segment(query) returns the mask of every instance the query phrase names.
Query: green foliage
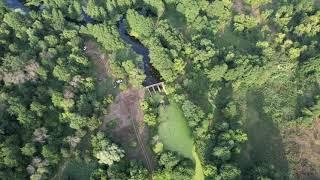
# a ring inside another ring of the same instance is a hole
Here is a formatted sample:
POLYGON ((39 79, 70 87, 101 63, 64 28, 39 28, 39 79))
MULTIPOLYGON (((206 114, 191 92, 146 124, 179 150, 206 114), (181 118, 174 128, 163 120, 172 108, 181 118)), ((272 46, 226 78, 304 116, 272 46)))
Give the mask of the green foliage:
POLYGON ((59 161, 59 157, 57 153, 57 152, 54 151, 54 150, 47 146, 43 146, 42 149, 41 153, 43 157, 47 159, 49 162, 53 164, 57 164, 59 161))
POLYGON ((122 65, 126 73, 127 75, 128 73, 128 79, 131 85, 135 87, 140 87, 145 79, 145 75, 144 75, 142 70, 136 68, 132 61, 125 61, 127 62, 123 62, 122 65))
POLYGON ((155 126, 157 123, 157 119, 156 115, 152 114, 145 114, 144 117, 144 121, 147 125, 151 126, 155 126))
POLYGON ((98 20, 105 18, 106 18, 107 14, 106 10, 101 6, 99 6, 96 0, 88 0, 87 5, 86 13, 91 17, 95 19, 100 19, 98 20))
POLYGON ((236 31, 241 32, 250 30, 254 28, 258 25, 258 22, 254 17, 242 14, 240 15, 234 16, 234 26, 236 31))
POLYGON ((143 38, 141 39, 148 38, 149 38, 153 32, 153 23, 152 19, 145 17, 141 15, 136 11, 131 9, 130 8, 127 12, 127 14, 126 18, 130 31, 129 30, 130 34, 131 35, 137 38, 143 38))
POLYGON ((202 110, 190 101, 189 102, 188 100, 184 102, 182 106, 182 110, 184 114, 184 115, 188 121, 188 124, 192 129, 193 130, 196 137, 203 137, 205 132, 207 131, 206 126, 201 126, 204 125, 206 123, 205 114, 202 110))
POLYGON ((200 11, 200 8, 197 2, 197 1, 188 0, 180 2, 177 6, 177 11, 183 13, 187 20, 187 22, 191 23, 195 20, 198 15, 200 11))
POLYGON ((221 65, 216 66, 207 73, 207 76, 210 81, 218 81, 222 80, 222 77, 223 79, 225 73, 227 72, 228 66, 225 64, 221 65))
POLYGON ((113 165, 116 162, 120 161, 121 158, 124 157, 124 151, 121 149, 115 144, 109 142, 104 135, 100 132, 95 136, 93 136, 91 142, 93 149, 94 156, 99 160, 99 163, 108 165, 109 166, 113 165))
POLYGON ((97 165, 97 164, 93 162, 86 162, 82 160, 74 160, 66 163, 66 166, 60 178, 62 179, 73 178, 81 180, 85 180, 90 179, 91 173, 92 175, 95 169, 96 171, 97 165))
POLYGON ((229 0, 223 0, 221 1, 214 1, 208 4, 204 3, 203 2, 202 8, 206 13, 208 17, 214 19, 207 24, 209 25, 211 29, 209 30, 212 31, 214 33, 216 33, 221 30, 224 30, 226 25, 229 23, 232 16, 232 8, 233 2, 229 0))
POLYGON ((129 180, 139 180, 148 179, 149 177, 149 172, 143 167, 142 166, 142 165, 135 163, 130 163, 130 176, 129 180))
POLYGON ((219 177, 222 179, 228 179, 233 180, 238 179, 240 178, 241 172, 239 169, 232 165, 227 164, 225 165, 221 168, 220 176, 219 174, 218 178, 219 177))
POLYGON ((159 142, 157 143, 156 143, 153 149, 153 151, 157 154, 161 153, 163 150, 163 145, 164 147, 163 143, 159 142))
POLYGON ((245 0, 245 3, 247 3, 253 6, 257 6, 256 7, 269 3, 273 1, 270 0, 245 0))
POLYGON ((30 143, 28 143, 24 145, 21 149, 22 154, 26 156, 31 156, 31 158, 36 151, 36 149, 34 145, 35 144, 30 143))
POLYGON ((174 72, 173 67, 174 69, 174 64, 167 51, 168 50, 154 43, 150 48, 150 54, 149 54, 151 61, 152 65, 158 70, 165 81, 172 82, 177 78, 177 74, 174 72))
POLYGON ((163 0, 143 0, 145 4, 146 3, 149 7, 150 6, 153 11, 157 13, 158 17, 161 17, 163 14, 165 10, 165 4, 161 1, 163 0))
MULTIPOLYGON (((169 105, 165 105, 165 98, 157 96, 143 104, 144 120, 150 130, 145 136, 160 137, 151 142, 158 161, 153 172, 154 179, 215 179, 296 179, 300 172, 293 169, 288 152, 293 153, 287 136, 279 136, 285 127, 310 126, 319 119, 319 78, 320 68, 319 53, 320 13, 318 0, 295 0, 291 1, 251 0, 236 1, 226 0, 118 0, 107 1, 99 0, 70 1, 58 0, 25 0, 26 9, 14 10, 1 0, 0 5, 0 176, 9 179, 52 179, 58 169, 62 169, 69 158, 81 158, 90 164, 101 164, 83 175, 87 180, 92 171, 91 179, 149 179, 147 170, 138 163, 126 162, 123 158, 125 152, 100 133, 96 134, 98 128, 102 130, 101 122, 110 108, 110 94, 119 90, 112 83, 117 79, 124 80, 119 89, 140 88, 146 77, 141 69, 143 62, 141 56, 134 52, 145 46, 142 54, 149 57, 154 73, 162 76, 157 80, 165 82, 167 95, 171 100, 169 105), (120 36, 117 25, 121 17, 133 40, 144 45, 130 48, 120 36), (106 59, 108 80, 101 79, 95 63, 106 59), (101 52, 96 52, 87 41, 94 39, 102 45, 101 52), (171 151, 178 153, 191 160, 184 159, 171 151), (88 54, 95 54, 96 58, 87 58, 88 54), (94 21, 87 22, 88 14, 94 21)), ((81 173, 75 177, 77 166, 66 168, 66 178, 80 178, 81 173)), ((299 159, 309 165, 316 157, 299 159)), ((111 138, 115 138, 113 129, 118 126, 109 126, 111 138)), ((316 171, 310 170, 309 175, 316 171)))
POLYGON ((163 166, 167 169, 171 169, 178 164, 179 160, 177 158, 174 154, 169 152, 170 153, 165 153, 161 154, 159 161, 159 164, 163 166))
POLYGON ((75 102, 71 99, 65 99, 62 94, 62 93, 57 92, 53 92, 52 95, 52 101, 53 105, 57 107, 62 108, 67 111, 71 108, 73 107, 74 103, 75 102))
POLYGON ((304 19, 303 19, 301 24, 295 27, 295 31, 294 32, 299 36, 305 35, 308 36, 313 37, 317 35, 320 31, 320 11, 318 11, 315 15, 309 16, 308 16, 304 19))
POLYGON ((188 158, 192 159, 193 140, 190 134, 190 131, 187 125, 186 119, 184 118, 183 114, 179 108, 177 104, 171 104, 167 107, 161 107, 160 109, 159 122, 160 122, 159 129, 159 133, 161 142, 163 142, 165 150, 166 149, 170 149, 168 150, 176 151, 180 153, 184 156, 188 158))
POLYGON ((0 144, 0 165, 2 166, 6 166, 12 168, 18 167, 20 165, 21 161, 21 156, 19 150, 19 148, 15 142, 17 137, 13 136, 9 136, 11 137, 7 137, 7 138, 4 142, 0 144))
MULTIPOLYGON (((79 26, 68 20, 73 19, 80 20, 81 7, 79 2, 51 1, 45 1, 42 10, 38 12, 34 9, 29 12, 14 12, 10 10, 3 11, 1 6, 0 17, 1 54, 0 77, 2 83, 0 91, 5 97, 1 103, 1 123, 0 134, 1 155, 0 159, 1 173, 4 172, 9 179, 49 179, 54 176, 55 172, 63 157, 69 157, 77 153, 70 153, 69 146, 65 144, 65 137, 73 135, 75 129, 86 132, 82 130, 93 130, 99 126, 100 104, 94 94, 95 83, 90 72, 91 65, 83 51, 83 40, 79 35, 79 26), (8 144, 8 140, 13 138, 13 142, 8 144)), ((34 0, 31 4, 39 5, 34 0)))
POLYGON ((85 27, 83 27, 80 29, 80 33, 90 35, 97 39, 98 42, 102 44, 105 49, 111 51, 120 49, 125 47, 123 43, 120 39, 120 36, 118 32, 115 27, 107 24, 97 24, 95 25, 89 24, 85 27))

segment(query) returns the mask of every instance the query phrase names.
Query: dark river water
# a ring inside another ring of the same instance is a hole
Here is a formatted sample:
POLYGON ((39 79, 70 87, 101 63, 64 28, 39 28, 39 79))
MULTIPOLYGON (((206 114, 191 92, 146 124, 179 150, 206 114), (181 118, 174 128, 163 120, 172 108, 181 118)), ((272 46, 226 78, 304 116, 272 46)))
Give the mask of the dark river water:
POLYGON ((25 12, 27 12, 30 10, 24 6, 23 3, 22 3, 18 0, 6 0, 6 6, 7 6, 12 9, 20 9, 25 12))
POLYGON ((140 55, 142 55, 143 59, 144 70, 146 77, 144 84, 145 86, 157 83, 160 81, 160 76, 157 70, 151 65, 149 55, 149 50, 145 47, 137 40, 133 37, 130 36, 127 31, 124 19, 121 19, 118 23, 118 27, 120 35, 121 38, 128 44, 130 44, 133 51, 140 55))
MULTIPOLYGON (((160 82, 160 76, 157 70, 150 64, 149 51, 146 47, 142 45, 139 41, 129 35, 127 31, 124 18, 122 18, 118 23, 118 29, 121 37, 123 41, 124 41, 131 46, 132 50, 143 57, 143 66, 144 72, 146 76, 144 83, 145 86, 153 84, 160 82)), ((11 9, 20 9, 24 12, 28 12, 30 10, 22 4, 19 0, 6 0, 6 5, 11 9)), ((83 20, 87 23, 96 23, 94 20, 83 11, 82 12, 83 20)))

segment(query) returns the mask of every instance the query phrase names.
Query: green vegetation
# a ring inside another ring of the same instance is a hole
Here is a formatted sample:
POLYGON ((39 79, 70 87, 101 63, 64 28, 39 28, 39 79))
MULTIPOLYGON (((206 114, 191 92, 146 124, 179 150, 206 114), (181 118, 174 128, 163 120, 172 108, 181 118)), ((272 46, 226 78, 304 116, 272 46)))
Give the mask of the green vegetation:
POLYGON ((193 149, 193 140, 191 136, 191 131, 190 131, 183 114, 179 107, 175 104, 170 104, 169 106, 163 107, 160 108, 159 123, 160 123, 159 127, 159 131, 160 141, 163 142, 165 148, 179 153, 188 158, 192 159, 193 157, 192 151, 193 149))
POLYGON ((93 172, 97 167, 97 164, 91 162, 87 163, 83 161, 79 160, 74 160, 66 163, 61 176, 57 175, 56 174, 55 179, 74 179, 85 180, 90 179, 90 177, 93 172))
POLYGON ((88 0, 24 0, 18 1, 0 0, 0 180, 29 179, 33 180, 52 179, 139 179, 143 180, 152 177, 156 180, 187 179, 204 180, 273 179, 320 179, 320 157, 319 149, 320 135, 320 44, 320 0, 88 0), (157 82, 163 82, 166 90, 155 94, 143 94, 142 87, 157 82))
POLYGON ((195 173, 193 179, 196 180, 204 180, 205 178, 202 165, 201 166, 201 161, 197 153, 196 152, 195 147, 193 147, 192 153, 194 161, 195 161, 195 173))
POLYGON ((159 123, 160 123, 159 127, 159 131, 160 141, 164 143, 164 148, 177 152, 181 154, 187 158, 192 159, 195 163, 195 172, 194 179, 199 180, 204 179, 202 166, 199 158, 196 152, 193 140, 191 136, 191 132, 189 128, 182 112, 176 103, 172 103, 165 107, 160 107, 159 123))

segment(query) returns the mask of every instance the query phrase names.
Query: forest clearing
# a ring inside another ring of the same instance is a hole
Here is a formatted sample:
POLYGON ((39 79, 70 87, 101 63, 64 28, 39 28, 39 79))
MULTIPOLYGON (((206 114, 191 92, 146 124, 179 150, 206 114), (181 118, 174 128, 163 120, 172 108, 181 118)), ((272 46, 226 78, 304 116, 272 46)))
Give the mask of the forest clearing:
POLYGON ((0 180, 24 179, 39 180, 47 179, 60 180, 74 179, 93 180, 235 180, 244 179, 307 180, 320 178, 320 43, 320 0, 93 0, 2 0, 0 4, 0 180))
POLYGON ((183 113, 175 103, 172 103, 166 107, 160 107, 160 111, 159 120, 160 124, 159 129, 159 133, 160 139, 163 143, 165 148, 179 153, 187 158, 192 159, 195 163, 195 171, 194 180, 203 180, 204 178, 201 162, 196 152, 193 140, 191 136, 191 132, 184 117, 183 113))

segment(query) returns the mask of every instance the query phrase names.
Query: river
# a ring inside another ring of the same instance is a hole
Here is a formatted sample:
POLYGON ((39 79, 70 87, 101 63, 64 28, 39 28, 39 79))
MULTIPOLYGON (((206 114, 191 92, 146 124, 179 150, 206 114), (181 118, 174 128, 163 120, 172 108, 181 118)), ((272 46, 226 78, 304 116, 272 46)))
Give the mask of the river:
MULTIPOLYGON (((136 53, 142 56, 143 58, 143 67, 146 78, 143 84, 144 85, 146 86, 160 82, 160 76, 158 71, 151 65, 149 55, 149 50, 144 46, 136 39, 128 34, 125 23, 125 19, 123 17, 122 19, 118 21, 118 28, 121 39, 126 43, 131 46, 131 49, 136 53)), ((6 0, 6 5, 11 9, 19 9, 23 12, 25 13, 29 11, 29 9, 22 3, 18 0, 6 0)), ((83 21, 86 23, 96 23, 94 20, 83 11, 82 10, 83 21)), ((77 21, 72 21, 75 22, 77 21)))
POLYGON ((11 9, 15 9, 13 10, 19 9, 23 12, 27 12, 30 10, 26 7, 25 7, 23 3, 18 0, 6 0, 6 4, 5 5, 11 9))
POLYGON ((143 57, 143 63, 144 67, 143 67, 146 77, 144 84, 146 86, 160 82, 160 76, 157 70, 151 65, 150 60, 149 54, 149 50, 144 46, 137 40, 133 37, 130 36, 127 31, 124 19, 121 19, 118 23, 118 27, 120 35, 120 36, 126 43, 131 45, 132 50, 143 57))

